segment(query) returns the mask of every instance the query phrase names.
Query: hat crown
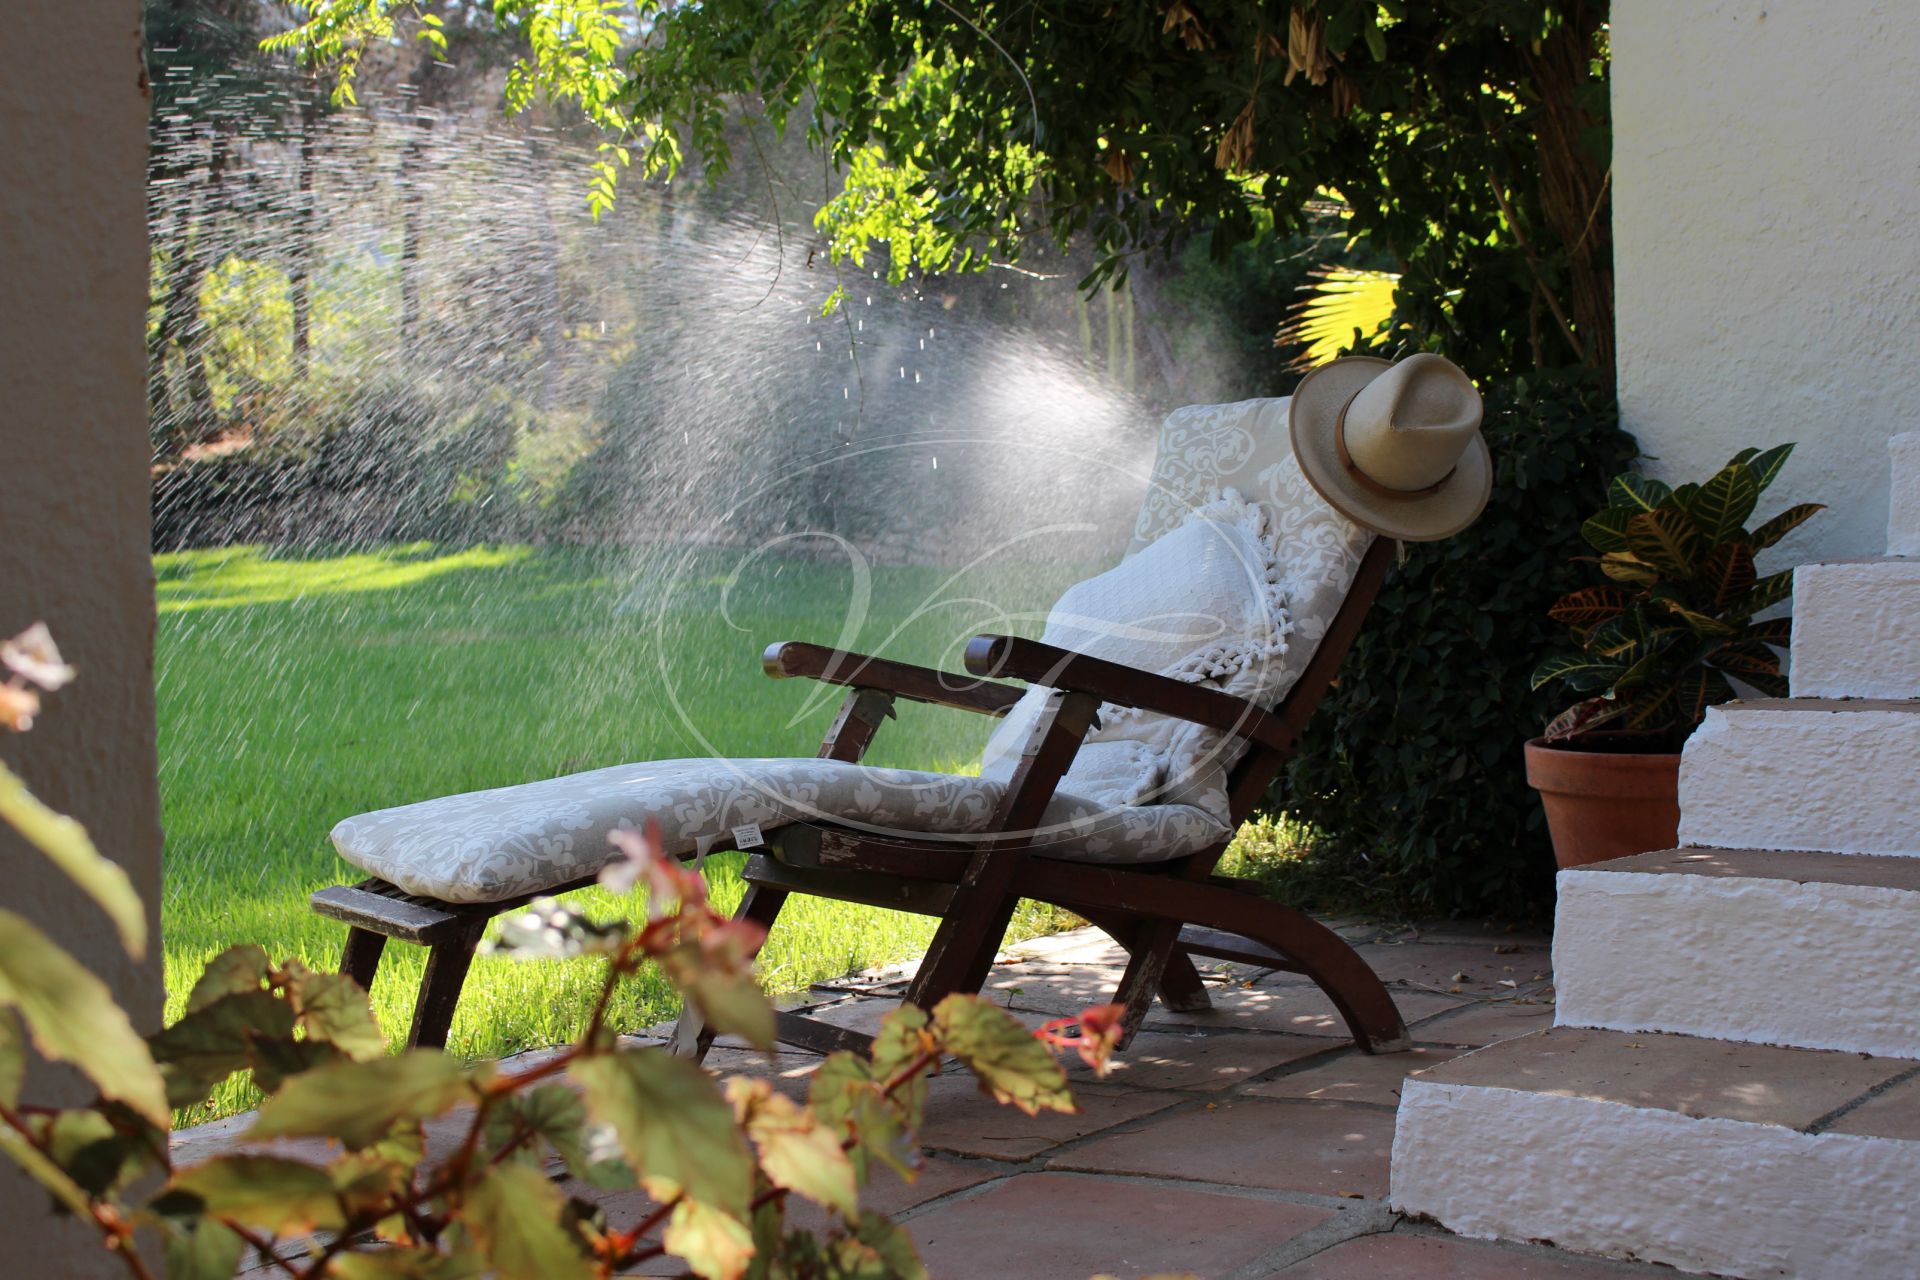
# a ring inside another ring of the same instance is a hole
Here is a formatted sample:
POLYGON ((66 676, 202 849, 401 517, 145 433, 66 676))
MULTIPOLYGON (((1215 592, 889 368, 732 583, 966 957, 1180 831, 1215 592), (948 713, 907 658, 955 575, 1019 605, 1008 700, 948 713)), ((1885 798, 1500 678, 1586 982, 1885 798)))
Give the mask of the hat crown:
POLYGON ((1438 354, 1420 353, 1401 360, 1362 387, 1343 410, 1339 429, 1352 467, 1381 487, 1411 493, 1439 484, 1452 472, 1478 431, 1482 418, 1482 399, 1465 372, 1438 354))

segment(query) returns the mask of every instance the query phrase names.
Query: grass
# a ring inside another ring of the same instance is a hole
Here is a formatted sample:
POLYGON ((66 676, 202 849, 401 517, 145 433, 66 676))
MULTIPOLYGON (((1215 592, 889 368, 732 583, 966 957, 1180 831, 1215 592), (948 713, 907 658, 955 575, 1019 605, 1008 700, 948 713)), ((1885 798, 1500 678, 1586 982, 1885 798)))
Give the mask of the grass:
MULTIPOLYGON (((178 1016, 192 982, 212 955, 243 941, 320 968, 337 966, 343 929, 308 910, 310 892, 356 875, 334 855, 325 834, 337 819, 370 809, 636 760, 684 755, 812 755, 839 699, 820 687, 763 678, 757 654, 772 639, 841 639, 858 649, 958 669, 957 643, 978 629, 1008 630, 1007 617, 1042 608, 1078 573, 1072 566, 985 581, 930 568, 872 569, 872 613, 847 630, 858 584, 845 565, 762 558, 743 567, 724 552, 621 553, 503 547, 451 550, 418 545, 331 554, 232 548, 157 556, 161 776, 167 834, 163 920, 169 1019, 178 1016)), ((595 962, 531 964, 481 958, 470 974, 448 1048, 462 1055, 492 1057, 567 1040, 580 1028, 601 976, 595 962)), ((931 936, 930 920, 845 904, 793 899, 762 954, 762 981, 776 993, 917 952, 931 936)), ((903 705, 868 759, 902 767, 968 769, 990 724, 960 713, 903 705)), ((425 958, 420 948, 393 945, 371 995, 383 1026, 403 1034, 425 958)), ((634 1030, 672 1017, 679 1001, 662 979, 629 982, 616 1002, 613 1025, 634 1030)), ((178 1120, 187 1124, 244 1109, 258 1099, 242 1076, 178 1120)), ((729 908, 743 891, 737 854, 707 862, 713 899, 729 908)), ((593 889, 576 896, 602 918, 638 909, 593 889)), ((1033 906, 1018 926, 1033 933, 1057 926, 1050 912, 1033 906)))

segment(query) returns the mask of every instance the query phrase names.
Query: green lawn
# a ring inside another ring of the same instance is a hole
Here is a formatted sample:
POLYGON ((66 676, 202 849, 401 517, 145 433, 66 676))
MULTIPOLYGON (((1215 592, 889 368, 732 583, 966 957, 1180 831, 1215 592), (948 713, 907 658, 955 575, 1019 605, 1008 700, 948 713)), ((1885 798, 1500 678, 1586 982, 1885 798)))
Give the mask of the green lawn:
MULTIPOLYGON (((613 553, 507 547, 450 551, 419 545, 341 554, 295 554, 248 547, 159 555, 157 670, 167 848, 163 913, 169 1017, 177 1016, 193 977, 223 947, 251 941, 314 966, 335 967, 344 930, 308 911, 309 892, 355 874, 333 854, 325 834, 336 819, 369 809, 635 760, 710 753, 812 755, 838 701, 820 687, 765 679, 757 655, 773 639, 839 639, 855 582, 845 566, 761 558, 735 579, 736 556, 715 552, 613 553)), ((1043 608, 1083 566, 974 579, 934 568, 873 569, 870 614, 847 641, 855 647, 958 669, 957 641, 979 629, 1037 631, 1004 617, 1043 608)), ((567 1040, 579 1026, 600 978, 596 963, 528 964, 482 958, 470 975, 449 1048, 488 1057, 567 1040)), ((776 992, 915 952, 931 935, 928 920, 816 900, 794 900, 761 957, 764 983, 776 992)), ((990 725, 983 718, 904 705, 868 757, 879 764, 970 769, 990 725)), ((392 946, 372 996, 389 1034, 404 1033, 425 955, 417 947, 392 946)), ((635 1029, 672 1016, 677 999, 659 979, 629 983, 616 1004, 615 1025, 635 1029)), ((708 862, 714 899, 730 907, 742 891, 737 854, 708 862)), ((188 1123, 251 1106, 250 1087, 232 1080, 188 1123)), ((579 896, 603 916, 632 908, 595 890, 579 896)), ((1021 926, 1039 932, 1053 921, 1036 908, 1021 926)))

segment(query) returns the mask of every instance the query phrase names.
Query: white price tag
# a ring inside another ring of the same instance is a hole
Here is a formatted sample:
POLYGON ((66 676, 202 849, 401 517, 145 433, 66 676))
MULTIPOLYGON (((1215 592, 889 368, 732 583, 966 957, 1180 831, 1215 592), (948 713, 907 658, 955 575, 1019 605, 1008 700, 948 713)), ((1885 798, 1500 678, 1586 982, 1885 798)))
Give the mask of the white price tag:
POLYGON ((761 828, 758 823, 748 823, 732 827, 733 846, 740 851, 764 846, 765 842, 761 828))

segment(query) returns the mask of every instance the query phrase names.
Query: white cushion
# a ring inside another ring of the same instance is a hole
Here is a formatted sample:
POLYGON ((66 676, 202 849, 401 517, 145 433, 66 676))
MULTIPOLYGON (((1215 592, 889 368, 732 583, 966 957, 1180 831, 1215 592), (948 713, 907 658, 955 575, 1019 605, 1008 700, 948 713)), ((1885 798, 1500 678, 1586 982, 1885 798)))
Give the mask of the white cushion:
MULTIPOLYGON (((1129 555, 1118 567, 1067 590, 1050 614, 1043 642, 1219 690, 1271 708, 1292 688, 1344 599, 1371 536, 1325 505, 1287 453, 1255 477, 1261 501, 1247 501, 1230 488, 1195 506, 1181 506, 1174 526, 1129 555)), ((1139 710, 1107 705, 1061 786, 1112 806, 1177 802, 1198 807, 1225 824, 1228 818, 1227 774, 1244 750, 1243 742, 1212 729, 1139 710)), ((982 775, 1008 779, 1049 690, 1030 689, 994 733, 983 756, 982 775)), ((1192 435, 1182 434, 1183 448, 1192 451, 1192 435)), ((1239 436, 1223 432, 1228 447, 1239 436)))
MULTIPOLYGON (((594 874, 611 855, 609 831, 642 828, 649 816, 659 819, 669 852, 681 856, 732 846, 731 828, 755 822, 768 832, 797 820, 821 820, 872 832, 915 837, 983 831, 1005 790, 1001 782, 967 776, 880 768, 822 759, 705 759, 632 764, 391 808, 343 820, 330 833, 337 851, 351 863, 410 892, 452 902, 489 902, 537 892, 594 874)), ((1116 808, 1070 793, 1060 793, 1049 807, 1037 835, 1049 857, 1112 863, 1161 861, 1201 850, 1227 835, 1223 822, 1184 804, 1116 808)))

